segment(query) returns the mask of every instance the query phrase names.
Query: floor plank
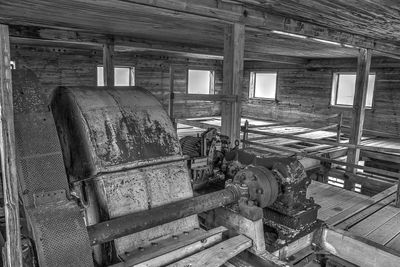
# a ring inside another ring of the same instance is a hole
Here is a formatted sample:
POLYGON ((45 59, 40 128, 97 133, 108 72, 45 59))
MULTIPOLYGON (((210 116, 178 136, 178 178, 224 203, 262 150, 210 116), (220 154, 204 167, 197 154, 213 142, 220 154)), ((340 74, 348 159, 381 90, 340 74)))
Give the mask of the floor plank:
POLYGON ((376 212, 365 219, 359 223, 350 228, 349 227, 349 231, 360 236, 365 236, 367 235, 383 224, 398 213, 400 212, 400 210, 396 208, 390 206, 376 212))
POLYGON ((394 238, 396 235, 400 233, 400 213, 397 213, 396 215, 367 235, 366 238, 367 238, 376 242, 380 244, 384 245, 394 238))

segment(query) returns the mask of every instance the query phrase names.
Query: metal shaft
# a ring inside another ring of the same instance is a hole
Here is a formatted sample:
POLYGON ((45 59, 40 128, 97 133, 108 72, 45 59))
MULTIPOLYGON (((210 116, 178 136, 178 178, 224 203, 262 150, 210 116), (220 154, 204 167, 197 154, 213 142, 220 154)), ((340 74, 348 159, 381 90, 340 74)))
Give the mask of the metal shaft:
POLYGON ((116 218, 87 227, 90 241, 92 246, 108 242, 121 237, 138 232, 163 224, 182 218, 210 210, 239 201, 240 195, 234 188, 226 188, 226 189, 211 193, 171 203, 165 205, 123 216, 116 218))

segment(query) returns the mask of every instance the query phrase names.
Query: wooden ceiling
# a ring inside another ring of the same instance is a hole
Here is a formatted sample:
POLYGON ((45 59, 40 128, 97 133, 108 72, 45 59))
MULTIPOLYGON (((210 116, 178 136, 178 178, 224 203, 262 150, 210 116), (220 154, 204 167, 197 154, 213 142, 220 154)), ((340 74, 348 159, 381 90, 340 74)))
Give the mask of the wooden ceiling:
MULTIPOLYGON (((248 59, 268 59, 279 56, 288 57, 316 58, 353 57, 357 56, 357 49, 342 45, 346 44, 376 49, 381 52, 400 55, 400 50, 397 46, 400 32, 394 32, 400 24, 393 18, 391 26, 379 31, 380 27, 387 25, 384 21, 395 16, 396 11, 391 11, 386 8, 378 8, 370 1, 366 1, 369 8, 376 7, 376 14, 370 12, 366 15, 365 7, 356 9, 356 0, 309 1, 289 0, 282 1, 258 0, 227 1, 223 0, 156 0, 22 0, 16 1, 0 0, 0 22, 12 25, 33 25, 44 29, 48 28, 59 29, 50 35, 35 36, 27 34, 30 39, 38 39, 42 42, 59 39, 64 42, 65 34, 72 34, 74 41, 90 43, 98 41, 100 35, 113 35, 124 46, 142 50, 167 47, 173 52, 189 52, 222 56, 224 26, 228 23, 239 22, 246 24, 246 40, 245 49, 248 59), (86 34, 97 34, 93 40, 82 41, 79 37, 86 34), (309 37, 305 38, 282 35, 281 31, 304 35, 309 37), (323 39, 343 43, 341 45, 322 42, 318 39, 323 39), (376 18, 371 22, 367 23, 369 18, 376 18), (137 40, 141 40, 141 45, 137 46, 137 40), (75 35, 70 32, 79 31, 75 35), (354 5, 351 9, 350 2, 354 5), (371 40, 364 37, 369 36, 371 40)), ((15 35, 14 42, 22 41, 25 33, 18 30, 11 31, 15 35)), ((378 1, 387 3, 395 1, 378 1)))
POLYGON ((299 20, 317 24, 323 26, 369 37, 399 43, 400 41, 400 2, 396 0, 318 0, 258 0, 239 0, 240 3, 246 4, 285 16, 289 16, 299 20))

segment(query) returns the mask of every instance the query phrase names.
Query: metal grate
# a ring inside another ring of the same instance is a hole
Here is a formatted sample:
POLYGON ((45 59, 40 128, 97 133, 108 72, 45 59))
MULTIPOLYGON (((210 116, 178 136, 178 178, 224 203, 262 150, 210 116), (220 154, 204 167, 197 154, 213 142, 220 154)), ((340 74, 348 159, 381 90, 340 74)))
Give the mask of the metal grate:
POLYGON ((32 209, 28 211, 31 219, 34 238, 38 252, 39 264, 42 267, 88 267, 93 266, 92 254, 87 231, 82 215, 77 205, 72 202, 65 202, 57 205, 41 206, 40 208, 32 209))
POLYGON ((22 187, 22 192, 24 196, 25 206, 29 207, 33 205, 33 194, 64 189, 68 192, 68 184, 61 150, 55 126, 52 118, 51 113, 36 113, 32 114, 17 115, 15 121, 16 140, 19 162, 19 176, 22 187))

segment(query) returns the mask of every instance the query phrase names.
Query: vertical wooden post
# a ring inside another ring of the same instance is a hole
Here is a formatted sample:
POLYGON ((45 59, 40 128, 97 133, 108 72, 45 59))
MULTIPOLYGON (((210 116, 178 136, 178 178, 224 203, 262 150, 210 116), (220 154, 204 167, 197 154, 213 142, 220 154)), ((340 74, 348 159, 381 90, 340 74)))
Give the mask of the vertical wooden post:
POLYGON ((245 25, 236 23, 235 24, 226 26, 224 36, 224 51, 223 74, 223 94, 238 96, 237 97, 235 102, 222 102, 221 123, 221 133, 230 137, 232 148, 234 145, 236 140, 240 140, 241 105, 240 98, 242 89, 243 69, 244 45, 245 25))
POLYGON ((341 139, 341 131, 343 120, 343 113, 340 113, 338 117, 337 133, 337 143, 340 143, 341 139))
MULTIPOLYGON (((356 79, 355 92, 353 104, 351 130, 349 144, 360 145, 363 129, 365 114, 365 109, 368 81, 370 70, 372 50, 368 49, 363 49, 362 47, 359 51, 356 79)), ((358 164, 360 153, 360 149, 350 149, 349 147, 347 157, 347 163, 354 164, 358 164)), ((356 169, 353 167, 348 166, 347 169, 348 172, 355 173, 356 169)))
POLYGON ((400 178, 398 182, 397 181, 397 186, 398 186, 396 198, 395 205, 397 208, 400 208, 400 178))
POLYGON ((245 149, 247 146, 248 145, 244 142, 248 140, 248 134, 249 124, 248 120, 246 120, 244 126, 243 132, 243 136, 242 149, 245 149))
POLYGON ((6 266, 22 266, 22 257, 20 235, 20 222, 19 215, 18 186, 16 162, 15 147, 14 117, 13 110, 13 100, 10 61, 10 50, 8 26, 0 24, 0 113, 1 123, 0 139, 1 163, 4 199, 4 203, 6 226, 6 243, 4 255, 5 255, 6 266))
POLYGON ((114 44, 112 39, 110 39, 107 43, 103 45, 103 68, 104 86, 114 86, 114 63, 113 59, 114 53, 114 44))
POLYGON ((174 75, 175 71, 174 66, 170 65, 169 72, 170 79, 169 84, 170 89, 169 94, 169 103, 168 109, 169 115, 173 123, 174 127, 176 127, 176 125, 174 115, 174 75))

